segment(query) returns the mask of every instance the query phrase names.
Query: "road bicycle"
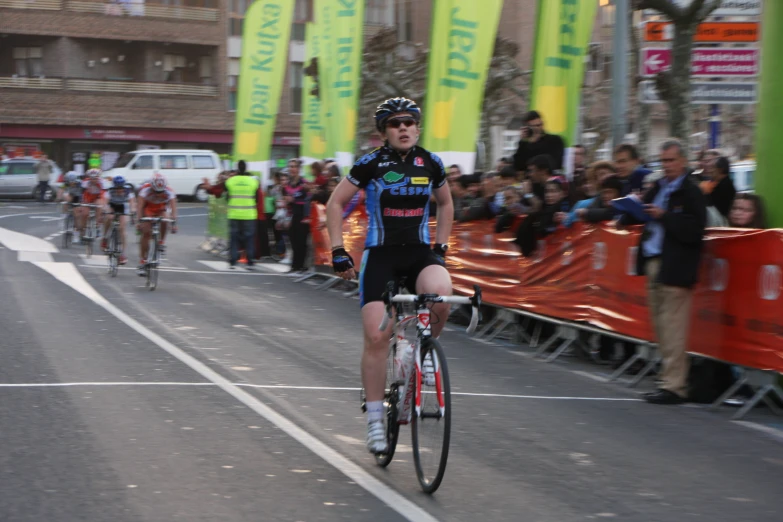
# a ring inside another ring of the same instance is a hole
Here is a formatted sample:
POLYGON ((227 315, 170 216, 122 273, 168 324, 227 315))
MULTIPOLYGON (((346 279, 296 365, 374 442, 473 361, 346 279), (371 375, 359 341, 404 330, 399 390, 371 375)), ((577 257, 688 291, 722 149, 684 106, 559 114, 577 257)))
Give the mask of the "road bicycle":
MULTIPOLYGON (((411 424, 413 457, 418 480, 423 491, 431 495, 438 489, 444 476, 448 457, 451 431, 451 404, 450 381, 445 353, 439 341, 432 337, 431 322, 432 313, 428 305, 442 303, 472 306, 472 316, 467 332, 472 334, 478 324, 481 301, 481 290, 476 284, 473 296, 442 296, 435 294, 400 294, 399 289, 404 287, 404 281, 390 281, 382 298, 387 310, 379 329, 385 331, 392 316, 396 316, 392 335, 389 342, 385 398, 387 447, 387 452, 375 455, 377 464, 384 468, 392 462, 399 436, 400 425, 411 424), (398 345, 407 343, 404 332, 416 325, 416 338, 411 344, 413 351, 413 369, 404 376, 405 370, 400 370, 397 357, 398 345)), ((362 407, 366 412, 366 402, 363 397, 362 407)))
POLYGON ((152 229, 151 233, 153 242, 150 253, 148 253, 147 261, 144 266, 146 281, 146 285, 150 291, 154 291, 157 286, 158 275, 161 258, 160 238, 161 234, 160 229, 161 222, 175 223, 174 219, 159 217, 144 217, 139 219, 140 222, 152 222, 152 229))
POLYGON ((81 240, 85 245, 85 251, 88 258, 93 254, 93 245, 98 236, 98 228, 96 220, 96 210, 101 207, 100 205, 90 204, 80 204, 77 206, 88 208, 89 210, 89 216, 81 240))
POLYGON ((80 205, 76 203, 70 203, 63 202, 61 208, 64 214, 65 214, 62 221, 62 249, 68 249, 72 243, 75 221, 73 210, 80 205), (66 206, 69 210, 65 210, 66 206))
POLYGON ((118 272, 119 259, 122 254, 122 250, 125 245, 120 241, 120 235, 121 217, 131 215, 133 214, 112 212, 113 216, 112 222, 107 236, 108 238, 108 247, 105 251, 107 257, 109 274, 115 278, 118 272))

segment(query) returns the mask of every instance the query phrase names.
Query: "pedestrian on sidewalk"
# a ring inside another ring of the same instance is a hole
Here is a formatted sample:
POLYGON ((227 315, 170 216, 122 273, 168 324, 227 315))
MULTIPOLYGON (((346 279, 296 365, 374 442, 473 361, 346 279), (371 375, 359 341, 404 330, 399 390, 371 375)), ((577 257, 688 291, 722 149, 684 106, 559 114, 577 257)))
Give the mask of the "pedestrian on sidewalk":
POLYGON ((301 161, 297 158, 292 158, 288 163, 289 182, 284 188, 285 197, 290 210, 291 220, 289 231, 289 235, 293 252, 290 273, 294 274, 306 271, 307 247, 310 226, 309 217, 310 194, 303 179, 300 175, 301 161))
POLYGON ((36 172, 37 176, 39 197, 38 198, 38 202, 44 202, 46 193, 49 188, 49 184, 52 172, 51 164, 50 164, 46 155, 43 155, 37 163, 36 166, 36 172))
POLYGON ((259 217, 258 207, 259 203, 263 204, 263 196, 258 179, 247 171, 247 166, 245 160, 239 160, 236 174, 227 178, 221 183, 213 187, 209 184, 209 180, 205 178, 203 182, 208 191, 219 197, 223 191, 228 193, 228 217, 230 236, 229 263, 231 269, 235 268, 239 258, 240 244, 244 249, 247 260, 247 268, 251 270, 254 265, 254 249, 256 238, 257 221, 259 217))
MULTIPOLYGON (((664 142, 661 147, 661 159, 664 175, 642 198, 649 219, 641 236, 637 261, 637 275, 647 275, 648 301, 652 324, 662 358, 661 385, 659 389, 643 396, 648 402, 656 404, 679 404, 688 399, 688 375, 690 366, 687 351, 687 345, 694 285, 696 284, 703 246, 703 238, 707 217, 705 197, 689 172, 686 150, 680 141, 672 139, 664 142)), ((626 215, 619 220, 621 226, 628 223, 626 215)))

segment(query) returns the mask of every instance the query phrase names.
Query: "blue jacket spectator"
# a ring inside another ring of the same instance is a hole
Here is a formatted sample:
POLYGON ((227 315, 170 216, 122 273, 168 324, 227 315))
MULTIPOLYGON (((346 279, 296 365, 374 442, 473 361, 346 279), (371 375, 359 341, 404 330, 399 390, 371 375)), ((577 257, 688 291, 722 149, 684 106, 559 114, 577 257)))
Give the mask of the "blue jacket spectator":
POLYGON ((630 144, 621 144, 614 150, 614 161, 617 175, 622 183, 621 197, 626 196, 633 192, 641 193, 643 189, 644 178, 653 171, 642 167, 641 158, 635 146, 630 144))

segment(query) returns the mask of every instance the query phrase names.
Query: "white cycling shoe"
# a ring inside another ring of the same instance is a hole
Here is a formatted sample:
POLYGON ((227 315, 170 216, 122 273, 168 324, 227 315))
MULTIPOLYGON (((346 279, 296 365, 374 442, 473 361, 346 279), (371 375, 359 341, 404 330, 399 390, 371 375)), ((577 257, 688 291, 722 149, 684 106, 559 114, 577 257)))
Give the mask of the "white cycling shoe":
POLYGON ((424 384, 429 387, 434 387, 436 383, 434 365, 432 359, 431 352, 428 352, 424 358, 422 367, 423 379, 424 384))
POLYGON ((370 453, 377 454, 387 453, 388 449, 385 426, 382 420, 380 421, 373 421, 368 423, 366 446, 370 453))

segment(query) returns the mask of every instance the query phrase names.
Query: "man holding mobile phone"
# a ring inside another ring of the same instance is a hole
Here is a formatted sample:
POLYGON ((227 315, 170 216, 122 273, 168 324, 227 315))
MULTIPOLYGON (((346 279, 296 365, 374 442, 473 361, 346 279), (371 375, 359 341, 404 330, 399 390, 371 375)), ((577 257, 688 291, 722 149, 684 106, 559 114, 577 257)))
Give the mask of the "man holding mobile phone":
POLYGON ((530 160, 536 156, 543 155, 549 156, 554 170, 561 170, 565 147, 563 139, 559 136, 546 133, 541 115, 536 111, 530 111, 524 118, 525 123, 520 132, 520 141, 516 152, 513 157, 515 169, 519 172, 525 172, 530 160))

